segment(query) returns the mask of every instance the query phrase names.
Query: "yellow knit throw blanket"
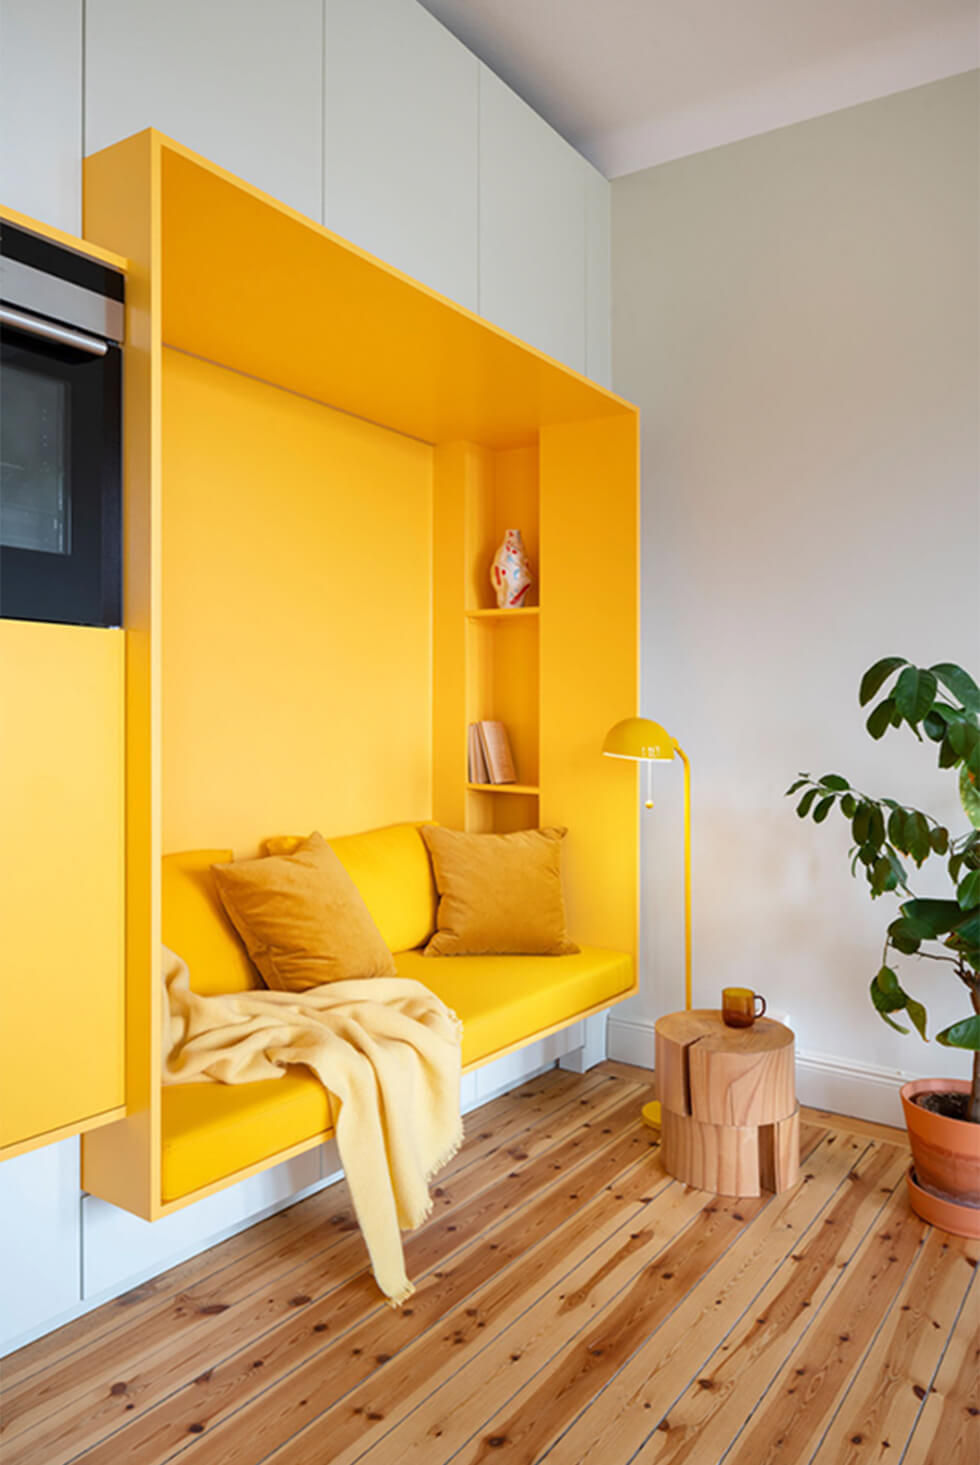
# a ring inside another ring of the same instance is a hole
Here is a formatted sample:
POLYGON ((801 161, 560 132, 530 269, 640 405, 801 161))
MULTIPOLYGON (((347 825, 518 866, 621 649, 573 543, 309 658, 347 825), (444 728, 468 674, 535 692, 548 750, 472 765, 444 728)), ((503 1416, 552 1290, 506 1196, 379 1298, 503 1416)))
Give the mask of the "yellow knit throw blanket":
POLYGON ((414 1292, 406 1271, 399 1229, 415 1229, 431 1213, 428 1180, 458 1149, 462 1136, 459 1102, 461 1025, 455 1014, 418 981, 396 978, 342 980, 300 993, 259 990, 201 997, 191 990, 188 968, 182 959, 164 947, 163 1083, 243 1083, 282 1077, 288 1065, 301 1064, 310 1069, 329 1091, 339 1150, 354 1208, 379 1287, 396 1307, 414 1292))

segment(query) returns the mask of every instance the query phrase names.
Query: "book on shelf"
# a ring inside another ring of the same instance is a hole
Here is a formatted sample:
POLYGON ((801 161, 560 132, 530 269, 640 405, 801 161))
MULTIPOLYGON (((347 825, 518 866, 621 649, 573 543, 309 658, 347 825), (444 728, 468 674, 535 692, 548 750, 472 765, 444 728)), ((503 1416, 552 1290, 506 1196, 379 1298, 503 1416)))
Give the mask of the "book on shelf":
POLYGON ((472 722, 468 727, 468 782, 475 784, 487 784, 491 782, 478 725, 472 722))
POLYGON ((481 757, 476 760, 476 767, 485 769, 485 777, 473 778, 473 782, 486 782, 492 784, 503 784, 516 782, 516 770, 509 738, 505 726, 500 721, 484 720, 476 724, 477 743, 481 757))

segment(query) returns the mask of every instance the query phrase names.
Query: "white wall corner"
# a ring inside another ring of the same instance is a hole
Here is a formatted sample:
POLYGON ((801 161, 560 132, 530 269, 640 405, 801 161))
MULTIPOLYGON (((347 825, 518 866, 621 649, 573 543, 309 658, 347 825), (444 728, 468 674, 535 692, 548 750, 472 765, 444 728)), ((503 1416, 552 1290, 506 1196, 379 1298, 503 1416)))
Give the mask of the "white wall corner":
POLYGON ((978 66, 978 31, 976 17, 965 10, 916 32, 895 38, 890 44, 846 53, 816 65, 795 70, 745 90, 705 99, 702 103, 592 136, 579 145, 609 179, 615 178, 966 72, 978 66))

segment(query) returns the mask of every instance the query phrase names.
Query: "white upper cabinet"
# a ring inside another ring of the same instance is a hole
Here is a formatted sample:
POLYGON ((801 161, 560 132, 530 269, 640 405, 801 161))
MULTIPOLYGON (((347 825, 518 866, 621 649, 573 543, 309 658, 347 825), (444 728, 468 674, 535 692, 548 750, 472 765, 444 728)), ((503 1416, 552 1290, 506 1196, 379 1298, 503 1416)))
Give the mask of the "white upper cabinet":
POLYGON ((325 223, 336 232, 467 307, 477 309, 478 61, 414 0, 326 0, 325 223))
POLYGON ((82 0, 0 0, 0 203, 77 236, 81 231, 82 0))
POLYGON ((85 32, 86 75, 84 148, 87 155, 151 125, 319 222, 322 216, 322 136, 323 0, 138 0, 87 0, 85 32))
POLYGON ((611 316, 611 185, 607 179, 583 160, 586 197, 586 375, 605 387, 612 387, 611 316))
POLYGON ((480 314, 581 372, 586 369, 586 166, 582 157, 486 67, 480 67, 480 314))

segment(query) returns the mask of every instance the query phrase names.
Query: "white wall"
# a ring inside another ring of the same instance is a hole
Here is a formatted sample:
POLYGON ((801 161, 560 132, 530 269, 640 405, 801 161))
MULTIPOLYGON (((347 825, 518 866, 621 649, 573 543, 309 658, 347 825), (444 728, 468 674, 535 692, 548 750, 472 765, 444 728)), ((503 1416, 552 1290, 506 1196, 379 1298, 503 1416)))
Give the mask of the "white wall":
MULTIPOLYGON (((947 775, 936 772, 934 745, 918 746, 905 729, 875 745, 865 733, 856 693, 861 672, 882 655, 959 662, 980 675, 977 401, 977 73, 972 73, 625 177, 613 183, 614 384, 641 407, 643 430, 643 707, 684 743, 693 765, 695 1003, 715 1006, 723 984, 749 984, 790 1015, 804 1056, 799 1087, 803 1098, 900 1122, 892 1072, 967 1074, 966 1057, 892 1033, 873 1012, 867 995, 895 900, 872 902, 847 869, 848 834, 839 816, 819 828, 799 822, 783 792, 799 770, 841 772, 867 791, 898 796, 967 827, 947 775)), ((643 993, 609 1022, 612 1053, 652 1061, 651 1022, 682 1003, 680 767, 658 767, 659 807, 644 818, 643 993)), ((965 991, 936 963, 904 961, 909 986, 928 1004, 931 1032, 969 1011, 965 991)))
MULTIPOLYGON (((609 183, 412 0, 84 0, 67 0, 0 0, 0 202, 73 233, 81 232, 81 157, 147 126, 155 126, 448 295, 605 383, 609 375, 609 183)), ((78 1141, 72 1140, 0 1165, 0 1353, 327 1182, 337 1167, 332 1149, 308 1153, 152 1226, 78 1192, 78 1141)), ((472 1107, 571 1050, 583 1039, 571 1030, 468 1078, 463 1102, 472 1107)))

